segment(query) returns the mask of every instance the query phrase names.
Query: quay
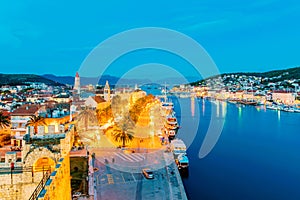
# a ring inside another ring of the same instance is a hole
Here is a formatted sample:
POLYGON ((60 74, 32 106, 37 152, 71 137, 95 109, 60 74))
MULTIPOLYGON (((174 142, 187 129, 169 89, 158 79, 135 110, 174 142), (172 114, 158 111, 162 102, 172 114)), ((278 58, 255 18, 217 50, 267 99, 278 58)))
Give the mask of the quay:
POLYGON ((144 153, 144 159, 140 159, 140 162, 134 161, 133 163, 133 159, 136 159, 143 154, 139 154, 139 156, 132 154, 126 154, 121 152, 120 150, 114 149, 96 148, 98 149, 90 149, 92 155, 90 164, 94 165, 90 169, 90 187, 93 185, 90 196, 94 196, 94 199, 101 200, 121 199, 125 200, 140 199, 163 199, 186 200, 187 198, 178 168, 174 161, 173 156, 171 152, 166 152, 144 153), (148 179, 143 176, 142 169, 149 167, 153 169, 154 179, 148 179), (115 159, 113 160, 113 155, 115 159))

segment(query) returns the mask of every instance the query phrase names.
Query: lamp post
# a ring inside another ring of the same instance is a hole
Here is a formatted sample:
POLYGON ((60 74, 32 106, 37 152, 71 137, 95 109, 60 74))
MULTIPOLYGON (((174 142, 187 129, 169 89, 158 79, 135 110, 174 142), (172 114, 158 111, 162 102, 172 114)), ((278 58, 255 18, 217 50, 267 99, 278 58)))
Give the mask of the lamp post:
POLYGON ((13 176, 12 173, 13 175, 12 171, 14 170, 14 162, 12 162, 10 163, 11 173, 11 184, 13 184, 13 176))

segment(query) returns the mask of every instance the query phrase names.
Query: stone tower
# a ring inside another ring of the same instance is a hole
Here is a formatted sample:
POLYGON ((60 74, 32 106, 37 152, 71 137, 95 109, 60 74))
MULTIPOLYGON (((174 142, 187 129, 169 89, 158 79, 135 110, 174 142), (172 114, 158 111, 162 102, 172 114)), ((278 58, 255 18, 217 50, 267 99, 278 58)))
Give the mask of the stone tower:
POLYGON ((110 87, 108 83, 108 82, 107 80, 104 88, 104 100, 107 102, 111 101, 110 100, 110 87))
POLYGON ((77 90, 78 94, 80 91, 80 78, 78 72, 76 72, 75 80, 74 84, 74 88, 72 89, 77 90))

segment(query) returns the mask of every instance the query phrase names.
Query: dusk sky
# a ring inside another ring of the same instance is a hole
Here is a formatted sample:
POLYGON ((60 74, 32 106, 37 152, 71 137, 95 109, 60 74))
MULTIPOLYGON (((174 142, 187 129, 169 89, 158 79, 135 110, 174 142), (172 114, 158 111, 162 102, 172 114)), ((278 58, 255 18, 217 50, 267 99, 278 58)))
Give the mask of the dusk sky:
MULTIPOLYGON (((2 1, 0 5, 0 32, 1 68, 0 73, 30 73, 39 74, 74 75, 89 52, 101 42, 113 35, 132 28, 151 27, 161 27, 175 30, 187 35, 194 39, 205 48, 216 64, 220 72, 257 71, 265 71, 300 66, 299 54, 300 40, 300 2, 288 0, 230 0, 226 1, 218 0, 181 1, 173 0, 131 1, 73 1, 67 0, 63 1, 43 0, 39 1, 27 0, 18 0, 14 1, 2 1)), ((108 73, 116 76, 120 75, 118 68, 122 66, 132 67, 149 63, 160 63, 164 65, 185 67, 186 63, 175 56, 164 52, 150 51, 143 51, 124 56, 112 64, 112 68, 108 73)), ((193 75, 191 70, 186 74, 193 75)))

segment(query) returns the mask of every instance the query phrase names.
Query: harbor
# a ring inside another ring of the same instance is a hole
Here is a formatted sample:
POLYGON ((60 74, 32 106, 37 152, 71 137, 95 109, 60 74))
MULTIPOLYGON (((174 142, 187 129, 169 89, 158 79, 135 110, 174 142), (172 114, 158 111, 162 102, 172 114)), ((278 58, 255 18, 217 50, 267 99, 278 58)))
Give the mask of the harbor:
MULTIPOLYGON (((192 144, 188 147, 187 152, 190 163, 188 176, 182 176, 184 186, 189 200, 190 199, 289 199, 291 196, 296 199, 300 198, 298 187, 300 177, 298 171, 300 165, 298 151, 299 153, 300 140, 298 128, 300 115, 294 113, 271 110, 259 107, 234 104, 216 100, 212 101, 207 99, 203 99, 192 101, 191 98, 179 98, 173 97, 172 99, 178 119, 184 120, 188 118, 191 124, 199 118, 199 129, 197 132, 192 144), (204 158, 199 158, 199 151, 211 120, 211 114, 225 121, 221 135, 214 149, 204 158), (187 110, 187 113, 182 113, 181 110, 187 110), (261 191, 254 193, 251 191, 261 191)), ((180 137, 185 141, 189 141, 189 137, 185 137, 191 130, 188 126, 183 126, 179 130, 180 137)))
POLYGON ((117 144, 112 138, 109 125, 105 125, 97 131, 99 140, 84 140, 85 144, 88 144, 88 150, 90 154, 89 183, 91 189, 88 194, 98 200, 113 199, 118 199, 122 196, 124 200, 139 199, 174 199, 183 200, 187 199, 181 176, 181 170, 188 170, 189 162, 186 151, 186 147, 183 141, 176 138, 179 127, 173 103, 167 99, 163 99, 155 98, 154 102, 147 105, 145 111, 141 113, 134 131, 135 138, 125 146, 116 149, 117 144), (152 136, 149 138, 149 129, 152 136), (147 173, 152 173, 150 178, 147 173))

